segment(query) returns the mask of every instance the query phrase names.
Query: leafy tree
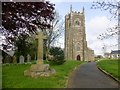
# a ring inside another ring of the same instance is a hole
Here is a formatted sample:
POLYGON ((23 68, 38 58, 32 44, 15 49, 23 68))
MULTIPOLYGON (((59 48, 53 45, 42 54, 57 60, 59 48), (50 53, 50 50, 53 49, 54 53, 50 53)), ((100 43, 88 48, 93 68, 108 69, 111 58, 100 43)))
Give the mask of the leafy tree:
POLYGON ((53 28, 43 30, 44 34, 48 37, 47 38, 44 43, 44 47, 45 45, 44 50, 45 48, 44 52, 46 56, 46 58, 49 54, 49 51, 51 46, 54 46, 55 42, 59 40, 58 39, 62 36, 64 29, 64 25, 63 27, 64 23, 61 19, 59 15, 59 13, 55 12, 55 15, 53 20, 52 21, 52 25, 51 23, 52 27, 53 28))
POLYGON ((3 33, 6 38, 6 42, 8 46, 8 42, 10 44, 14 44, 19 37, 30 36, 34 34, 36 34, 37 30, 36 26, 37 27, 41 29, 49 28, 51 27, 51 23, 50 23, 54 18, 54 5, 49 3, 50 2, 44 1, 42 2, 2 2, 2 24, 1 28, 3 29, 3 33))
POLYGON ((37 45, 37 40, 34 40, 32 37, 32 40, 30 39, 32 41, 30 45, 29 44, 29 49, 28 54, 32 55, 31 56, 31 59, 34 60, 38 59, 36 58, 37 56, 37 47, 38 43, 37 45))
POLYGON ((54 56, 53 57, 53 60, 49 60, 54 64, 63 64, 65 62, 64 57, 64 51, 59 47, 51 47, 50 50, 50 55, 54 56))
POLYGON ((26 41, 27 38, 32 36, 38 32, 38 28, 42 30, 47 28, 51 28, 52 27, 51 22, 54 18, 54 4, 51 3, 47 1, 43 1, 41 2, 2 2, 2 26, 0 26, 0 29, 2 29, 3 36, 5 36, 5 43, 3 45, 3 49, 8 50, 10 48, 14 50, 16 50, 17 49, 19 53, 27 54, 25 53, 26 48, 30 45, 29 42, 26 41))
POLYGON ((36 60, 37 48, 37 44, 36 40, 32 37, 20 37, 22 38, 18 38, 20 39, 16 41, 17 50, 16 48, 15 52, 17 59, 18 63, 19 61, 19 56, 22 55, 26 58, 25 60, 27 60, 27 56, 29 54, 30 55, 32 60, 36 60))

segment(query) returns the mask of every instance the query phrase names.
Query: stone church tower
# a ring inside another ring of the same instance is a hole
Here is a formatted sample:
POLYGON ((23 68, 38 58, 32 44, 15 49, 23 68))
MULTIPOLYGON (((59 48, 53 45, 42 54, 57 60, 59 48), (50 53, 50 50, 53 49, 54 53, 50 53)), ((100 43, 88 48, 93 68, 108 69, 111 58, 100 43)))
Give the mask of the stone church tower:
POLYGON ((72 9, 72 5, 70 8, 70 13, 68 13, 65 17, 65 59, 68 60, 77 60, 86 61, 90 61, 94 60, 94 51, 88 48, 87 45, 86 37, 85 28, 85 22, 84 7, 82 12, 75 12, 77 11, 73 12, 72 9))

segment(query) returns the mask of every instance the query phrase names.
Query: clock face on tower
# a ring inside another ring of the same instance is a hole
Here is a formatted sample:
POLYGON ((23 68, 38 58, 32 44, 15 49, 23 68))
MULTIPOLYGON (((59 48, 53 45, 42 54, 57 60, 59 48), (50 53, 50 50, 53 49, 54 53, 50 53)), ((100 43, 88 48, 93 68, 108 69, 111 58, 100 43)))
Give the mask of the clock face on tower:
POLYGON ((77 18, 74 22, 75 26, 80 26, 81 25, 81 21, 77 18))

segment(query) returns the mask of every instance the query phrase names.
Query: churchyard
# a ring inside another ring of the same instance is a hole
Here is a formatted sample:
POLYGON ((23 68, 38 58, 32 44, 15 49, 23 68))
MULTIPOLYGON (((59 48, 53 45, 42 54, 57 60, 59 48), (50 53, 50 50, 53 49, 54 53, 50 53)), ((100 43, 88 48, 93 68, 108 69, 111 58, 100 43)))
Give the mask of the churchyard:
MULTIPOLYGON (((3 31, 6 30, 7 34, 5 32, 5 36, 7 40, 9 41, 5 43, 4 47, 6 51, 7 49, 7 44, 10 47, 9 44, 11 44, 11 49, 15 50, 15 54, 11 55, 7 53, 3 54, 2 63, 3 63, 1 68, 2 68, 0 72, 2 72, 2 78, 0 75, 0 80, 2 79, 2 87, 5 88, 67 88, 68 81, 70 77, 70 75, 74 73, 72 71, 78 68, 77 70, 81 69, 80 65, 83 66, 83 69, 81 76, 82 77, 87 76, 83 79, 89 83, 91 83, 89 80, 95 80, 94 77, 100 76, 94 72, 95 74, 92 79, 91 77, 93 74, 92 70, 96 70, 96 62, 94 62, 94 50, 91 49, 87 47, 86 35, 85 30, 85 24, 84 9, 83 7, 82 13, 78 12, 73 12, 72 10, 72 6, 71 6, 69 15, 68 16, 73 16, 69 18, 71 20, 68 20, 68 17, 65 18, 70 22, 62 24, 74 23, 74 19, 74 15, 83 15, 79 17, 83 18, 80 23, 79 21, 80 19, 75 16, 76 19, 75 24, 76 28, 77 27, 75 31, 76 35, 74 36, 70 28, 74 27, 74 24, 68 26, 70 32, 66 32, 64 33, 70 33, 71 36, 68 40, 67 36, 65 38, 65 42, 66 44, 64 48, 54 47, 51 46, 54 45, 49 42, 55 43, 53 42, 59 40, 55 39, 60 34, 56 34, 61 30, 66 27, 59 27, 59 31, 53 30, 56 29, 52 27, 56 27, 61 25, 57 23, 57 26, 51 25, 51 23, 53 24, 59 22, 58 18, 55 18, 57 14, 54 11, 55 8, 53 4, 49 4, 49 2, 39 2, 40 6, 34 3, 27 3, 27 4, 23 2, 22 4, 20 3, 16 4, 16 3, 11 4, 7 3, 3 3, 3 13, 2 17, 3 17, 2 23, 4 28, 3 31), (90 72, 86 74, 86 73, 89 69, 91 71, 90 72), (91 65, 91 67, 86 70, 85 69, 90 66, 91 65), (8 10, 7 12, 6 10, 6 6, 8 10), (12 25, 16 22, 18 22, 14 25, 12 25), (89 78, 87 81, 86 77, 89 78), (79 26, 80 26, 81 29, 79 29, 79 26), (93 68, 92 66, 93 64, 94 66, 93 68), (77 37, 82 36, 79 38, 77 37), (75 40, 76 42, 72 41, 75 40), (39 8, 40 10, 37 9, 39 8), (48 12, 50 13, 45 13, 48 12), (22 26, 21 24, 22 21, 22 26), (80 30, 82 31, 77 31, 80 30), (85 68, 84 65, 86 66, 85 68)), ((119 80, 120 80, 120 76, 118 72, 118 66, 119 60, 99 60, 101 61, 97 62, 97 66, 101 68, 115 77, 119 80)), ((95 82, 100 80, 97 78, 95 82)), ((80 78, 80 75, 76 77, 80 78)), ((68 34, 64 34, 66 35, 70 35, 68 34)), ((102 76, 106 78, 104 75, 102 76)), ((99 72, 100 74, 100 71, 96 71, 99 72)), ((108 83, 110 82, 105 81, 108 83)), ((1 81, 0 84, 1 86, 1 81)))
MULTIPOLYGON (((20 64, 7 64, 3 65, 2 70, 3 70, 2 77, 3 82, 2 80, 3 89, 4 88, 65 88, 68 82, 68 80, 72 72, 75 68, 76 67, 77 67, 81 64, 86 62, 77 61, 73 61, 69 60, 67 61, 63 64, 62 65, 58 65, 50 64, 50 68, 54 68, 56 72, 56 73, 50 76, 46 77, 38 77, 34 78, 36 77, 25 76, 24 73, 25 70, 29 69, 32 64, 36 64, 36 61, 30 62, 32 63, 24 64, 26 63, 20 64)), ((97 66, 101 68, 112 75, 119 80, 120 80, 120 78, 118 70, 118 66, 119 60, 106 60, 108 59, 104 60, 104 59, 97 62, 97 66)), ((44 62, 45 64, 49 64, 49 62, 44 62)))
MULTIPOLYGON (((67 60, 63 63, 59 65, 53 64, 49 61, 47 60, 43 61, 43 41, 41 40, 39 40, 37 54, 37 60, 31 62, 30 58, 31 59, 30 55, 27 55, 27 62, 24 62, 25 60, 24 56, 21 55, 19 58, 19 63, 11 63, 3 64, 2 71, 3 69, 2 78, 2 84, 3 88, 63 88, 67 87, 68 81, 68 80, 70 77, 71 72, 78 66, 83 63, 82 61, 72 60, 67 60)), ((118 75, 118 60, 102 60, 97 63, 99 67, 100 67, 104 70, 111 74, 117 78, 120 79, 118 75)), ((42 37, 42 33, 38 39, 42 37)), ((55 54, 60 53, 56 51, 55 54)))
POLYGON ((56 71, 57 72, 53 75, 48 77, 43 77, 33 78, 29 76, 24 76, 24 70, 28 69, 31 65, 32 64, 13 64, 3 65, 3 74, 2 72, 3 78, 2 76, 3 81, 2 84, 3 82, 3 88, 65 88, 67 83, 67 81, 72 70, 74 70, 74 68, 78 66, 83 62, 77 61, 66 61, 64 64, 60 65, 51 65, 50 67, 55 69, 56 71))

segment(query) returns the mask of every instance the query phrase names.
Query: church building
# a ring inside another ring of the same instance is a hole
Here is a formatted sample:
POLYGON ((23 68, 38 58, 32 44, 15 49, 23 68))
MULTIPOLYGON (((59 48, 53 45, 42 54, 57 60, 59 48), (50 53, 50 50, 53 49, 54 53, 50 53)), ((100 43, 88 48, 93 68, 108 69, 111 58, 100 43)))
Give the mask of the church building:
POLYGON ((77 12, 72 11, 72 5, 70 8, 70 13, 68 13, 65 17, 65 60, 73 60, 88 61, 93 61, 94 59, 94 51, 87 47, 86 35, 85 28, 85 18, 84 7, 82 11, 83 12, 77 12))

